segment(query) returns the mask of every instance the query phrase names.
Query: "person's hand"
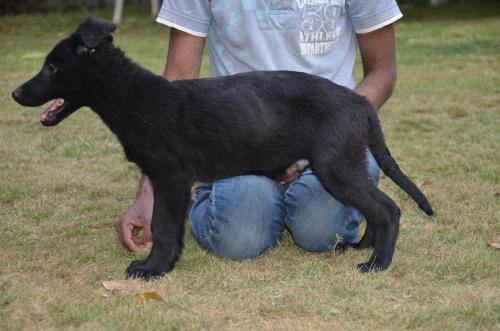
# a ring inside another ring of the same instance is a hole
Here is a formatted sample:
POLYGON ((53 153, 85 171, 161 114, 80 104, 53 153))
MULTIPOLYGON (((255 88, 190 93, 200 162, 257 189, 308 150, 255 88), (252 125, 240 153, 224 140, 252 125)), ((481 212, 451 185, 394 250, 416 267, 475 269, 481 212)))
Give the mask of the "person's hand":
POLYGON ((130 251, 145 251, 151 248, 152 244, 151 221, 143 218, 127 216, 126 212, 119 220, 116 224, 116 227, 118 234, 119 239, 124 247, 130 251), (142 229, 142 236, 140 234, 142 229))
POLYGON ((301 159, 287 168, 284 173, 278 180, 281 185, 286 185, 288 184, 297 178, 304 169, 310 164, 308 160, 306 159, 301 159))
POLYGON ((131 207, 124 213, 116 223, 116 227, 119 239, 123 246, 130 251, 134 251, 147 250, 151 248, 152 242, 151 223, 154 198, 150 183, 146 177, 144 176, 141 180, 139 187, 139 192, 135 201, 131 207))

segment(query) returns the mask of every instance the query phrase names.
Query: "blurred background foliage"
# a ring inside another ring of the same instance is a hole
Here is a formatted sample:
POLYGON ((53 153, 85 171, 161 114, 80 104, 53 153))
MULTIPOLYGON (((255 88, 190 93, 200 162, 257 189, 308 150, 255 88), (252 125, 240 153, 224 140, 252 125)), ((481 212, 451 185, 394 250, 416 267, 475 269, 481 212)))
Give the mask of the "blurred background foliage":
MULTIPOLYGON (((0 0, 0 14, 14 14, 25 13, 44 12, 56 10, 57 11, 63 11, 82 8, 91 9, 98 8, 102 9, 107 8, 112 8, 116 0, 0 0)), ((132 5, 149 6, 150 0, 126 0, 126 5, 132 5)), ((185 2, 190 0, 181 0, 185 2)))
MULTIPOLYGON (((82 8, 90 9, 97 8, 103 9, 106 8, 112 8, 116 0, 0 0, 0 15, 5 14, 34 13, 32 12, 63 11, 82 8)), ((434 6, 438 7, 445 4, 449 5, 472 4, 476 4, 479 6, 485 3, 499 3, 500 0, 397 0, 402 7, 425 7, 434 6)), ((150 0, 125 0, 126 5, 145 6, 149 6, 150 0)), ((181 0, 184 1, 192 1, 190 0, 181 0)))

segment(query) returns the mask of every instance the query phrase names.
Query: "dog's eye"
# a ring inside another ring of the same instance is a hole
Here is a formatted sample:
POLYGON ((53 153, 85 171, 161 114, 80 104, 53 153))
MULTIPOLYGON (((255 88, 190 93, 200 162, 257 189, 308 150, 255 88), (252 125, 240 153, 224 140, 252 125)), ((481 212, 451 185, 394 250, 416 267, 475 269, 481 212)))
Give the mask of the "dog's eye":
POLYGON ((54 75, 57 71, 57 67, 53 64, 48 64, 47 67, 47 71, 49 75, 54 75))

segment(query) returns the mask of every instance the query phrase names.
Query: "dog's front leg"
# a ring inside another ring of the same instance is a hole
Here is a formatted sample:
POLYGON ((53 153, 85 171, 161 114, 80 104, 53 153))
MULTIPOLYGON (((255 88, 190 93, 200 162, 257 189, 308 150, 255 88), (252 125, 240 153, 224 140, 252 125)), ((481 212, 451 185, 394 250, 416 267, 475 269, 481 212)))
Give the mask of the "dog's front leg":
POLYGON ((153 240, 153 245, 150 253, 145 260, 139 260, 132 262, 126 271, 129 277, 135 277, 148 279, 162 276, 166 273, 172 270, 181 253, 184 230, 184 222, 189 201, 189 194, 191 185, 189 181, 180 179, 156 179, 150 177, 154 193, 154 203, 151 227, 153 240))

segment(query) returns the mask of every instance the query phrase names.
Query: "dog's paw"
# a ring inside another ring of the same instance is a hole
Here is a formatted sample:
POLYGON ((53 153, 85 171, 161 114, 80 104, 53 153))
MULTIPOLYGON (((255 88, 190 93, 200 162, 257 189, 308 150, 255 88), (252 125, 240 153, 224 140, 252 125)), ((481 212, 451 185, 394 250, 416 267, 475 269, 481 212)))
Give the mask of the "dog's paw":
POLYGON ((357 269, 360 273, 364 273, 376 271, 383 271, 387 269, 389 265, 384 265, 380 264, 375 261, 367 261, 369 262, 359 264, 357 265, 357 269))
POLYGON ((132 262, 126 270, 127 276, 130 278, 141 278, 146 280, 150 280, 156 278, 164 276, 169 270, 163 270, 159 268, 149 265, 147 260, 137 260, 132 262))
POLYGON ((357 271, 361 273, 366 273, 370 271, 371 271, 371 266, 369 264, 365 263, 362 263, 357 265, 357 271))

